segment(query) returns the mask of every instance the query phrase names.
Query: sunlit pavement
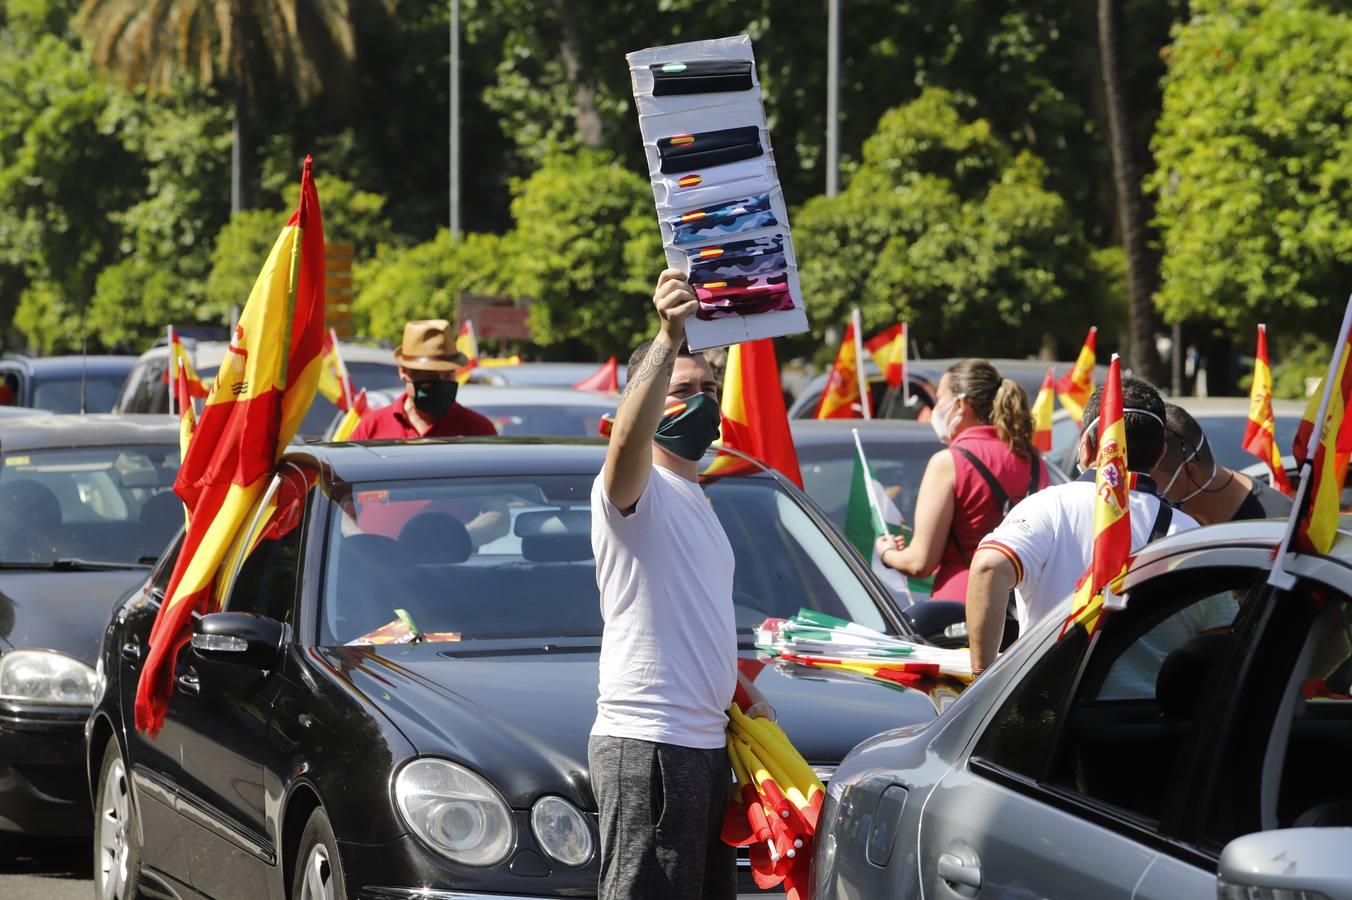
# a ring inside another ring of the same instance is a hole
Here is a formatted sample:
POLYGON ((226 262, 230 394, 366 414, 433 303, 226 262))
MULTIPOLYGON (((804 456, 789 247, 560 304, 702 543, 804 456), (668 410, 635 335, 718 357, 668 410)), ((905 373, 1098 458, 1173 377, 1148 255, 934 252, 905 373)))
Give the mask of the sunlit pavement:
POLYGON ((37 840, 0 835, 0 898, 7 900, 88 900, 93 894, 91 874, 91 845, 89 839, 67 840, 37 840))

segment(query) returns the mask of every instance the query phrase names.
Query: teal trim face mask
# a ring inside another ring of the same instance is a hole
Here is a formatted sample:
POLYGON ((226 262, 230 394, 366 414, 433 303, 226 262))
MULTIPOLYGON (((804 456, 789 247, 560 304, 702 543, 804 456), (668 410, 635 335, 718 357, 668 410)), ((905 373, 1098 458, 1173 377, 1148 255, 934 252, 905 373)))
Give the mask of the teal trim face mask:
POLYGON ((416 382, 411 385, 413 402, 419 412, 435 420, 445 414, 455 403, 459 385, 455 380, 436 380, 416 382))
POLYGON ((668 405, 653 440, 660 446, 675 455, 691 461, 699 461, 720 434, 721 414, 718 402, 706 394, 700 393, 668 405))

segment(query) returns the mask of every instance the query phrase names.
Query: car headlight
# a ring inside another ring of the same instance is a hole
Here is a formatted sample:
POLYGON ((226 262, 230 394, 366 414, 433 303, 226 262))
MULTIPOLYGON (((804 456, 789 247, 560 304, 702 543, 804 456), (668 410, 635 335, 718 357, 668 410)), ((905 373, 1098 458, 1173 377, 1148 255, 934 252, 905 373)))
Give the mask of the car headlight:
POLYGON ((516 842, 512 815, 506 803, 488 781, 459 765, 442 759, 424 758, 412 761, 402 768, 396 778, 394 788, 397 806, 403 819, 423 842, 453 861, 472 866, 491 866, 504 860, 516 842))
POLYGON ((42 650, 15 650, 0 655, 0 699, 28 703, 81 706, 92 706, 96 701, 98 690, 97 677, 93 668, 78 660, 57 652, 42 650))
POLYGON ((562 798, 555 796, 545 796, 535 803, 531 815, 531 826, 537 840, 548 856, 564 865, 574 867, 583 865, 591 859, 593 851, 592 835, 584 817, 578 809, 562 798))

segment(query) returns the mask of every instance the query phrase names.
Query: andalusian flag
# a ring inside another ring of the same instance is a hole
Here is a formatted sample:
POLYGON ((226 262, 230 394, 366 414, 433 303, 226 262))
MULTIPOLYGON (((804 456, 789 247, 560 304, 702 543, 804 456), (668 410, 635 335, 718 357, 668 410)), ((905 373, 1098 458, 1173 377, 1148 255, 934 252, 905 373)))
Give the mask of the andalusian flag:
MULTIPOLYGON (((747 454, 777 470, 801 489, 803 482, 788 420, 773 341, 768 338, 735 345, 728 350, 721 406, 721 446, 747 454)), ((705 475, 725 475, 745 470, 746 462, 734 456, 719 454, 706 471, 705 475)))
POLYGON ((468 362, 460 368, 456 374, 457 381, 463 384, 469 381, 471 371, 480 364, 479 351, 476 332, 472 320, 466 319, 459 330, 455 344, 456 350, 465 356, 468 362))
POLYGON ((1301 470, 1301 481, 1292 518, 1296 523, 1293 538, 1297 548, 1304 552, 1327 553, 1334 543, 1340 512, 1340 496, 1347 470, 1347 456, 1352 450, 1352 416, 1344 415, 1352 401, 1352 316, 1352 298, 1349 303, 1334 349, 1330 369, 1306 409, 1296 435, 1294 455, 1301 470))
POLYGON ((323 358, 318 391, 340 410, 345 411, 349 409, 354 397, 354 387, 342 356, 341 349, 334 329, 329 329, 325 334, 323 349, 323 358))
POLYGON ((852 314, 851 322, 846 330, 836 359, 833 365, 815 417, 819 419, 844 418, 871 418, 868 392, 863 372, 863 352, 859 311, 855 309, 852 314))
POLYGON ((1083 624, 1091 638, 1101 623, 1105 590, 1119 591, 1131 556, 1131 530, 1128 500, 1130 478, 1127 466, 1127 446, 1124 419, 1119 357, 1113 353, 1103 393, 1099 423, 1094 522, 1095 534, 1090 567, 1078 584, 1072 603, 1072 611, 1062 629, 1062 636, 1074 624, 1083 624))
POLYGON ((1289 496, 1292 492, 1275 436, 1275 420, 1272 403, 1272 379, 1269 361, 1265 325, 1259 323, 1247 426, 1243 441, 1243 448, 1267 464, 1271 472, 1271 483, 1289 496))
POLYGON ((1081 423, 1083 410, 1095 390, 1094 373, 1096 362, 1096 336, 1097 326, 1091 327, 1077 359, 1071 371, 1056 382, 1056 391, 1063 406, 1077 423, 1081 423))
POLYGON ((1031 412, 1034 433, 1033 438, 1034 446, 1042 453, 1050 453, 1053 445, 1052 434, 1055 400, 1054 369, 1048 368, 1040 389, 1032 405, 1031 412))
POLYGON ((912 590, 929 594, 933 587, 933 576, 914 580, 883 564, 875 546, 877 538, 885 534, 901 535, 909 540, 912 534, 911 530, 905 527, 903 516, 878 479, 866 456, 856 428, 854 435, 856 452, 844 527, 845 535, 865 559, 870 559, 872 570, 882 583, 899 599, 904 599, 908 604, 914 602, 912 590))
POLYGON ((336 429, 331 439, 334 442, 347 441, 369 408, 366 391, 363 387, 359 392, 336 429))
POLYGON ((249 296, 177 476, 175 490, 191 510, 189 527, 149 639, 149 653, 140 677, 135 705, 136 728, 155 734, 162 724, 173 687, 175 660, 191 635, 191 613, 211 610, 213 582, 222 562, 271 478, 277 462, 313 401, 320 376, 324 330, 324 241, 320 208, 312 177, 312 159, 304 163, 299 206, 281 232, 249 296))
POLYGON ((174 326, 170 325, 167 330, 169 358, 163 381, 168 385, 168 392, 171 399, 171 414, 182 410, 182 405, 177 402, 178 393, 177 382, 180 371, 185 375, 188 385, 188 397, 201 399, 207 397, 208 391, 195 370, 190 356, 184 347, 174 326))
POLYGON ((901 389, 905 382, 907 327, 905 323, 899 323, 869 339, 864 345, 884 375, 889 386, 893 389, 901 389))

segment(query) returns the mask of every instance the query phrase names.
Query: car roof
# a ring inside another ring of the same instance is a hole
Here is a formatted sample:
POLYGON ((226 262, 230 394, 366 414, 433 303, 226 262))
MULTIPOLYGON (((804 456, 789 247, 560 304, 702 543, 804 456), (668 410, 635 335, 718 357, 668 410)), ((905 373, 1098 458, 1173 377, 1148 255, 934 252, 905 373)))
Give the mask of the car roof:
POLYGON ((0 426, 0 450, 7 453, 16 451, 93 446, 109 446, 137 444, 177 444, 179 436, 178 417, 163 415, 78 414, 58 415, 49 414, 7 419, 0 426))
MULTIPOLYGON (((438 477, 499 477, 549 475, 594 475, 600 472, 605 459, 606 441, 599 439, 517 438, 484 437, 480 438, 427 438, 405 441, 355 442, 299 445, 288 448, 287 459, 319 466, 333 482, 359 482, 438 477)), ((761 463, 736 451, 724 451, 751 462, 755 476, 779 477, 761 463)))
POLYGON ((909 420, 887 419, 795 419, 789 421, 795 445, 807 447, 853 442, 853 430, 859 430, 861 441, 867 442, 888 441, 908 443, 935 443, 937 439, 930 423, 909 420))
MULTIPOLYGON (((382 347, 339 341, 344 363, 385 364, 394 369, 396 365, 392 350, 382 347)), ((218 368, 229 346, 228 342, 216 341, 197 341, 184 344, 192 355, 194 367, 201 369, 211 369, 218 368)), ((163 344, 159 344, 140 355, 138 361, 155 360, 167 358, 168 348, 163 344)))
MULTIPOLYGON (((1248 396, 1202 397, 1185 397, 1164 397, 1165 402, 1179 406, 1189 412, 1194 418, 1201 419, 1209 417, 1247 416, 1250 405, 1248 396)), ((1273 398, 1272 402, 1274 415, 1299 417, 1304 413, 1305 401, 1273 398)))
POLYGON ((69 355, 34 357, 17 355, 0 357, 0 363, 10 362, 17 363, 34 374, 77 374, 83 370, 91 374, 116 374, 129 372, 137 361, 138 357, 127 355, 92 354, 87 356, 69 355))

